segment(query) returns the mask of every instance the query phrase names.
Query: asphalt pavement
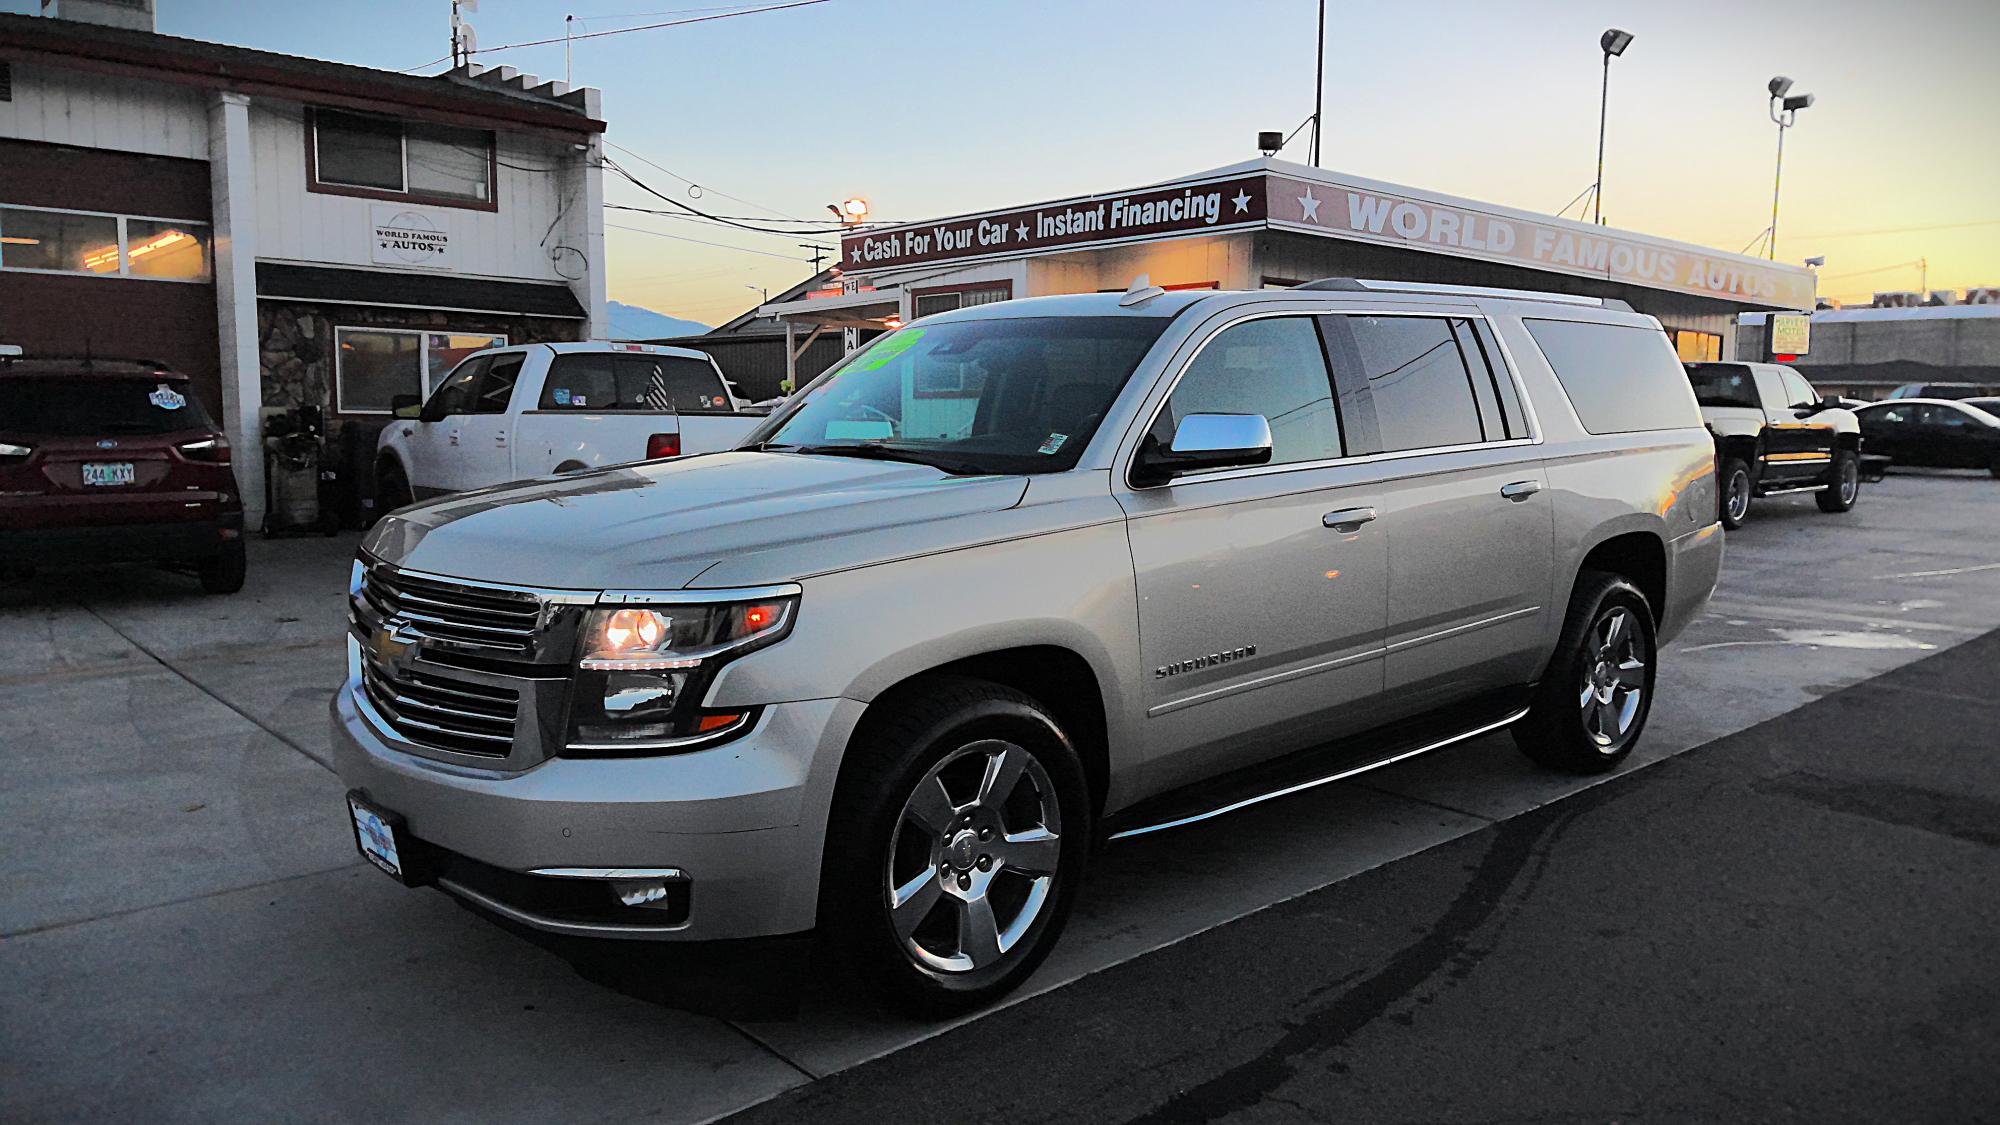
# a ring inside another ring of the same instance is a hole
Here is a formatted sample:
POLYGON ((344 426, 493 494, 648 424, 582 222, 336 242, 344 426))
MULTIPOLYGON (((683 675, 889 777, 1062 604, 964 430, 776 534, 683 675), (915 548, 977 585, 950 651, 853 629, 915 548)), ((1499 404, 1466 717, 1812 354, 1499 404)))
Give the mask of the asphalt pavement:
POLYGON ((959 1081, 1037 1116, 1127 1118, 1215 1105, 1251 1116, 1380 1095, 1368 1116, 1484 1121, 1573 1111, 1586 1117, 1730 1115, 1713 1091, 1747 1091, 1750 1118, 1839 1067, 1854 1115, 1895 1102, 1909 1119, 1992 1101, 1969 1037, 1996 1006, 1959 940, 1996 896, 1974 859, 1994 795, 1932 736, 1906 739, 1870 773, 1844 757, 1795 763, 1815 742, 1787 726, 1833 699, 1880 698, 1847 725, 1892 736, 1974 712, 1994 676, 1952 687, 1930 662, 2000 627, 2000 487, 1983 474, 1894 474, 1845 516, 1821 515, 1807 497, 1762 502, 1729 544, 1712 610, 1665 650, 1649 732, 1624 772, 1586 780, 1532 768, 1498 735, 1189 830, 1123 841, 1099 854, 1063 942, 1026 988, 994 1012, 940 1024, 889 1018, 816 963, 807 963, 795 1015, 692 1011, 674 992, 690 975, 661 968, 640 989, 551 955, 428 890, 405 890, 357 858, 328 753, 325 705, 342 678, 343 594, 355 536, 253 542, 245 592, 205 598, 188 578, 140 568, 64 571, 0 589, 0 996, 0 1121, 703 1121, 801 1092, 830 1117, 851 1111, 855 1076, 924 1059, 936 1066, 879 1117, 940 1121, 959 1081), (1763 785, 1709 761, 1729 738, 1773 764, 1763 785), (1081 1005, 1053 1026, 1022 1017, 1126 981, 1109 1005, 1081 1005), (1149 981, 1156 965, 1178 965, 1181 1009, 1149 981), (1650 1024, 1623 1009, 1612 980, 1653 1001, 1650 1024), (1256 938, 1264 945, 1187 964, 1187 951, 1256 938), (1844 984, 1815 994, 1802 965, 1844 984), (1877 677, 1928 668, 1894 693, 1877 677), (1175 1074, 1146 1072, 1144 1060, 1172 1057, 1175 1074), (1618 1074, 1632 1102, 1582 1098, 1614 1091, 1618 1074), (962 1039, 1005 1026, 1019 1041, 962 1039))
MULTIPOLYGON (((1992 633, 1631 775, 1207 932, 731 1117, 733 1122, 1071 1122, 1191 1125, 1202 1122, 1627 1122, 1750 1121, 1967 1122, 2000 1119, 2000 791, 2000 633, 1992 633)), ((1220 823, 1184 833, 1182 848, 1208 851, 1231 831, 1220 823)))

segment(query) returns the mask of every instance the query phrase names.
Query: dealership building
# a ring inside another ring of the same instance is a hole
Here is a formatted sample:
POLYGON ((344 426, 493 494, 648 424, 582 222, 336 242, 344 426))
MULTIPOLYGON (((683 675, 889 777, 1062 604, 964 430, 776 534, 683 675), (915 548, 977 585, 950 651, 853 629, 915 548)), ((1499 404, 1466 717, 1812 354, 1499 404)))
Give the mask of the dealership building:
POLYGON ((1806 269, 1641 234, 1577 222, 1264 158, 1148 187, 855 232, 843 237, 842 285, 763 305, 758 314, 778 318, 797 341, 820 338, 833 329, 879 329, 946 309, 1012 298, 1126 289, 1141 274, 1166 289, 1281 289, 1329 276, 1555 291, 1620 299, 1660 320, 1686 360, 1733 357, 1739 312, 1813 308, 1815 277, 1806 269))
POLYGON ((266 409, 319 406, 337 455, 371 446, 396 394, 425 394, 462 355, 491 344, 602 336, 605 306, 600 94, 474 65, 426 78, 161 35, 152 31, 151 0, 47 0, 44 18, 0 14, 0 341, 36 354, 142 357, 185 371, 238 450, 237 473, 253 521, 263 504, 260 428, 266 409))

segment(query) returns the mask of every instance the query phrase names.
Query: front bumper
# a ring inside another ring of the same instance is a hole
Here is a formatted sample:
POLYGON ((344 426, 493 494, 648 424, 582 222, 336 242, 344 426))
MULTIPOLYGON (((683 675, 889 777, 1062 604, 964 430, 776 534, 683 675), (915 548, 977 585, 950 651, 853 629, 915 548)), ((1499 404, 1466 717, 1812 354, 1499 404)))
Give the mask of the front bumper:
POLYGON ((336 694, 331 707, 334 765, 341 779, 371 803, 401 816, 420 852, 441 850, 443 862, 427 867, 434 885, 487 912, 544 932, 581 937, 674 941, 734 939, 798 933, 814 926, 826 822, 838 762, 864 705, 849 699, 812 700, 767 706, 749 734, 720 746, 678 755, 617 759, 551 758, 521 772, 509 773, 451 765, 398 748, 396 737, 357 706, 352 679, 336 694), (615 906, 609 871, 676 870, 686 878, 686 915, 615 906), (536 893, 537 884, 552 879, 573 896, 577 869, 604 869, 604 909, 581 913, 551 907, 565 898, 536 893), (553 870, 572 872, 562 877, 536 874, 553 870))

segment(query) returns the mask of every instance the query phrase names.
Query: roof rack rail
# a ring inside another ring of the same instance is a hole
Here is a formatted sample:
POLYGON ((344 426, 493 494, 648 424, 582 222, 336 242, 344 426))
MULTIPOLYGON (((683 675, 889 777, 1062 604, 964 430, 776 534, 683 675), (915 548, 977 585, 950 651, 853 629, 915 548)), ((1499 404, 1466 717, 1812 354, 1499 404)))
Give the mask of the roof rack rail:
POLYGON ((1634 311, 1628 302, 1618 298, 1595 297, 1573 294, 1450 284, 1330 277, 1305 283, 1295 288, 1303 290, 1355 292, 1398 292, 1461 296, 1478 296, 1596 307, 1629 312, 1634 311))

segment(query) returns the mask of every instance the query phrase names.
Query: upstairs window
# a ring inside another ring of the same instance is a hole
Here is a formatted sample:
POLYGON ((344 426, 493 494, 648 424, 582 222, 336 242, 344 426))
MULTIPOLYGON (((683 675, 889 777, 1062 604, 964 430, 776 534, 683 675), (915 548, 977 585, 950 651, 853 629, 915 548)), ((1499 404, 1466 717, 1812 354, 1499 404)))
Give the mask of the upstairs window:
POLYGON ((311 115, 313 135, 313 183, 314 189, 422 201, 490 205, 493 201, 494 138, 491 132, 316 108, 311 115))

